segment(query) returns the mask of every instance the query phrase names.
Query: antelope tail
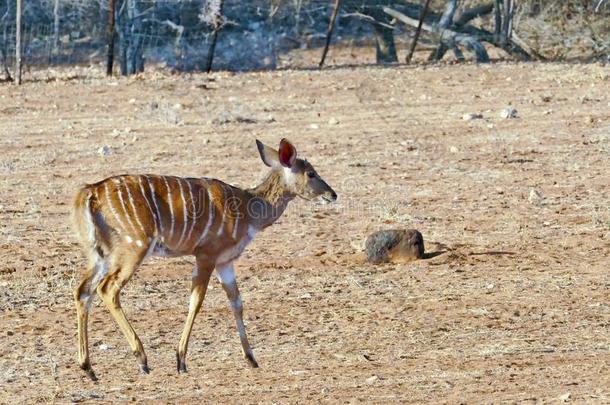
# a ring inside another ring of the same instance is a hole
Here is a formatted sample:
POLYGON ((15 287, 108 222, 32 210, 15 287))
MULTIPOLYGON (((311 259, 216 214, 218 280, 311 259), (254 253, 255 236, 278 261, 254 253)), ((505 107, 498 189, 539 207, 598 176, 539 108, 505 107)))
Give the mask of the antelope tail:
POLYGON ((92 209, 92 203, 93 195, 91 191, 88 187, 82 187, 77 193, 73 205, 73 221, 75 230, 82 245, 88 250, 93 250, 97 248, 97 244, 96 225, 94 221, 94 213, 92 209))

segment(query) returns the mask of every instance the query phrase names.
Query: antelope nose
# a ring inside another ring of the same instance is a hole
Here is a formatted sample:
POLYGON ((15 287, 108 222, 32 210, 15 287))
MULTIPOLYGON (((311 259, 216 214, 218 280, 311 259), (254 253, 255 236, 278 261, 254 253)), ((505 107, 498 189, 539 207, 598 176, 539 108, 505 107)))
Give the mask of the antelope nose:
POLYGON ((336 201, 338 197, 336 193, 337 192, 331 191, 331 197, 332 201, 336 201))

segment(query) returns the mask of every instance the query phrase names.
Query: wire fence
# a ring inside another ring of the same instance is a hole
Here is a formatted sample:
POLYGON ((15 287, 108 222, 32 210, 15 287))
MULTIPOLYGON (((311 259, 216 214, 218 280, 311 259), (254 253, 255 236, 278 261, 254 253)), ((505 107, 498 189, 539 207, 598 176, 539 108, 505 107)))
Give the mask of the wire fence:
MULTIPOLYGON (((277 67, 277 55, 295 48, 317 45, 324 37, 332 5, 332 1, 314 0, 295 0, 287 2, 230 0, 224 2, 224 14, 223 25, 214 56, 214 67, 218 69, 247 70, 277 67)), ((126 57, 124 53, 134 46, 141 55, 143 64, 158 64, 180 71, 201 70, 207 58, 213 27, 207 24, 202 13, 211 0, 116 0, 115 57, 119 62, 126 57)), ((22 50, 23 70, 100 63, 105 61, 108 42, 108 0, 34 0, 25 2, 22 20, 22 50)), ((0 1, 0 67, 8 74, 14 66, 16 37, 14 0, 0 1)), ((344 21, 345 29, 358 22, 344 21)))
MULTIPOLYGON (((115 2, 115 72, 134 73, 143 67, 158 66, 177 71, 199 71, 205 68, 214 30, 208 11, 222 3, 222 26, 214 56, 214 69, 241 70, 271 69, 286 66, 280 58, 295 49, 322 47, 333 5, 331 0, 24 0, 22 22, 22 61, 26 79, 29 70, 42 70, 65 66, 102 64, 106 61, 108 44, 108 13, 109 1, 115 2), (135 54, 139 57, 131 72, 125 64, 135 54)), ((515 28, 526 42, 548 56, 569 57, 569 53, 580 46, 595 55, 610 54, 610 1, 571 0, 564 2, 537 0, 515 1, 515 28)), ((337 42, 348 37, 351 44, 358 42, 373 45, 381 39, 377 29, 388 29, 397 40, 409 41, 413 30, 398 23, 383 12, 383 6, 389 5, 412 16, 418 16, 420 1, 360 0, 343 0, 335 30, 337 42)), ((14 75, 16 34, 15 23, 15 0, 0 0, 0 80, 14 75)), ((434 9, 439 16, 449 1, 433 0, 434 9)), ((434 37, 427 34, 421 42, 433 48, 439 44, 430 44, 434 37)), ((481 4, 476 1, 465 0, 458 3, 463 7, 481 4)))

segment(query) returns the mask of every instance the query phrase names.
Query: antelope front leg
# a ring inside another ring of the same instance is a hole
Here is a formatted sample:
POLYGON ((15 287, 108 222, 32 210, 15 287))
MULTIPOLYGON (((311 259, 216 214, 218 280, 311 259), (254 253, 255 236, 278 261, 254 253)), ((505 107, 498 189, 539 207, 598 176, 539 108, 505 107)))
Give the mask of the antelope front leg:
POLYGON ((194 321, 200 309, 206 293, 212 271, 215 267, 206 263, 203 259, 197 258, 195 269, 193 271, 191 293, 189 305, 189 310, 185 326, 180 339, 176 355, 177 361, 177 369, 178 373, 186 373, 186 355, 190 336, 194 321))
POLYGON ((216 269, 218 278, 224 289, 230 302, 236 321, 242 346, 243 355, 252 367, 257 368, 258 364, 255 359, 248 340, 243 319, 243 307, 240 295, 236 282, 234 267, 232 262, 229 263, 218 265, 216 269))

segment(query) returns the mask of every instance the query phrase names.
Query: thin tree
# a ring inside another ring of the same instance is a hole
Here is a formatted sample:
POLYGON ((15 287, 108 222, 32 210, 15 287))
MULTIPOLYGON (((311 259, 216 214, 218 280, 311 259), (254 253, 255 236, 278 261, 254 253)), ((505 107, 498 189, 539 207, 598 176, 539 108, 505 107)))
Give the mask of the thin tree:
POLYGON ((111 76, 113 71, 114 55, 115 29, 115 0, 109 0, 108 5, 108 16, 107 45, 107 58, 106 75, 111 76))
POLYGON ((212 31, 205 70, 208 74, 211 71, 213 62, 214 54, 216 46, 218 33, 222 27, 224 22, 223 19, 223 12, 224 0, 209 0, 203 9, 200 15, 200 19, 212 27, 212 31))
POLYGON ((418 26, 408 54, 406 58, 406 63, 410 65, 416 46, 420 36, 423 23, 426 17, 430 2, 430 0, 425 0, 425 3, 421 12, 418 26))
POLYGON ((321 69, 324 64, 325 60, 331 40, 331 39, 335 24, 335 22, 340 4, 340 0, 335 0, 335 2, 331 17, 330 19, 326 37, 326 40, 321 59, 319 63, 321 69))
POLYGON ((16 49, 15 53, 16 57, 15 66, 16 84, 19 85, 21 84, 21 74, 22 66, 21 68, 22 58, 22 0, 16 0, 16 41, 15 45, 16 49))

